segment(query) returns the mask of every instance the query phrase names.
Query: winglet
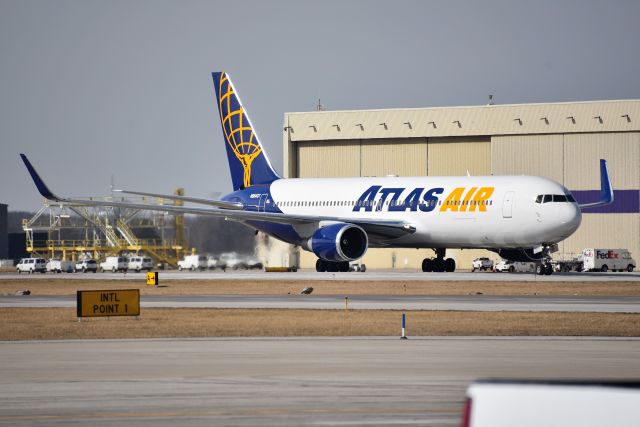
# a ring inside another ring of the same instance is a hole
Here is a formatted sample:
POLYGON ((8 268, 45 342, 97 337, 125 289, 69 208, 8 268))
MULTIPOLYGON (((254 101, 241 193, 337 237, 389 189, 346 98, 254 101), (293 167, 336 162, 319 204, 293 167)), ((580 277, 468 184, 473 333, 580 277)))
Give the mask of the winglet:
POLYGON ((42 196, 50 200, 61 200, 51 192, 44 182, 40 177, 28 159, 25 155, 21 153, 20 155, 34 182, 38 190, 42 196))
POLYGON ((614 200, 614 194, 611 182, 609 176, 607 167, 605 159, 600 159, 600 180, 601 182, 600 197, 598 201, 593 203, 581 204, 580 207, 582 209, 611 204, 614 200))

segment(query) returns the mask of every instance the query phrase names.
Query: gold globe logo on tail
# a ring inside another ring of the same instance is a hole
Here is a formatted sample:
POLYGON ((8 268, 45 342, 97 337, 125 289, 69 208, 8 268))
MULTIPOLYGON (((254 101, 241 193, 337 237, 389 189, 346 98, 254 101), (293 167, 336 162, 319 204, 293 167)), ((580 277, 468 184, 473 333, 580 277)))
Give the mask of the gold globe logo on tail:
POLYGON ((251 186, 251 166, 255 158, 259 156, 262 150, 259 144, 254 141, 255 135, 249 123, 245 123, 245 117, 243 109, 238 103, 238 108, 232 111, 231 97, 235 94, 226 74, 221 75, 219 91, 220 95, 219 106, 219 110, 221 114, 222 125, 226 140, 234 154, 241 164, 244 172, 243 177, 243 185, 246 188, 251 186), (238 119, 234 125, 233 117, 238 115, 238 119), (248 135, 245 131, 249 131, 248 135))

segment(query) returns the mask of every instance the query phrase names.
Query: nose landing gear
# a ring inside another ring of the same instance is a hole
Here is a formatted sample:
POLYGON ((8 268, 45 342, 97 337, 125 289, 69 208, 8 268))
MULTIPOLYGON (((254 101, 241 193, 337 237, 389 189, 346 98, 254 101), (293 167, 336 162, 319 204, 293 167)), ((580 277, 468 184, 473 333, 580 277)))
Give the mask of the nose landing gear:
POLYGON ((551 263, 552 258, 551 257, 551 252, 557 250, 557 245, 553 245, 551 246, 543 246, 542 251, 543 255, 539 262, 536 265, 535 271, 537 275, 551 275, 553 272, 553 267, 551 263))
POLYGON ((535 270, 537 275, 551 275, 553 272, 553 267, 551 263, 546 260, 545 261, 538 263, 535 270))

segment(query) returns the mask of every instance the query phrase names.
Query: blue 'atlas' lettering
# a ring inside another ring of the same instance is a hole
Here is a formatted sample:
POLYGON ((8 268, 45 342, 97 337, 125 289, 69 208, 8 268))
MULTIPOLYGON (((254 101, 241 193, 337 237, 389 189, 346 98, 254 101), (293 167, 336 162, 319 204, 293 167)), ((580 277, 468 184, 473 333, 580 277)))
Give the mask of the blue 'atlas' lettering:
POLYGON ((430 212, 434 210, 438 202, 438 198, 437 195, 441 195, 444 191, 444 188, 433 188, 425 192, 423 199, 424 203, 419 204, 419 209, 424 212, 430 212))
POLYGON ((364 192, 358 199, 352 211, 355 212, 359 212, 362 208, 367 212, 371 212, 374 202, 376 196, 381 187, 382 186, 372 186, 364 192))
POLYGON ((391 206, 395 205, 400 195, 404 190, 404 188, 383 188, 380 192, 381 197, 377 204, 376 211, 381 211, 383 206, 384 206, 387 198, 388 198, 389 194, 394 194, 390 202, 390 206, 389 210, 391 210, 391 206))
POLYGON ((405 211, 409 208, 412 212, 417 210, 421 195, 425 188, 416 188, 410 192, 406 197, 403 203, 399 204, 401 205, 391 204, 389 207, 389 211, 405 211))

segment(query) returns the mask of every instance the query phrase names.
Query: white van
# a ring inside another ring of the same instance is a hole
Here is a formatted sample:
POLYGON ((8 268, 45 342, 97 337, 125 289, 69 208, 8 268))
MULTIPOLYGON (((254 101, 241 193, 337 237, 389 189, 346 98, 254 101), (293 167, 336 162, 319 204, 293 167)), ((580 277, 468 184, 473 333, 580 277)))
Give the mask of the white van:
POLYGON ((46 273, 46 263, 45 259, 41 258, 22 258, 16 267, 18 274, 25 272, 31 274, 38 271, 42 273, 46 273))
POLYGON ((133 256, 129 257, 128 264, 128 270, 134 270, 137 272, 141 272, 139 271, 144 270, 151 271, 154 266, 152 258, 144 256, 133 256))
POLYGON ((72 273, 74 270, 74 262, 66 260, 61 260, 57 258, 52 258, 46 265, 46 271, 59 273, 63 272, 72 273))
POLYGON ((178 268, 180 271, 185 270, 204 270, 207 266, 207 257, 203 255, 187 255, 182 260, 178 261, 178 268))
POLYGON ((107 258, 104 262, 100 263, 100 270, 103 272, 109 271, 113 272, 120 271, 126 272, 128 268, 128 263, 126 258, 121 256, 112 256, 107 258))

